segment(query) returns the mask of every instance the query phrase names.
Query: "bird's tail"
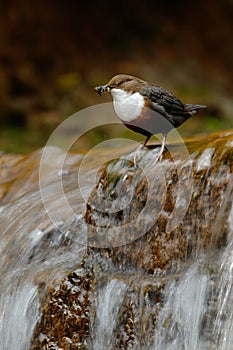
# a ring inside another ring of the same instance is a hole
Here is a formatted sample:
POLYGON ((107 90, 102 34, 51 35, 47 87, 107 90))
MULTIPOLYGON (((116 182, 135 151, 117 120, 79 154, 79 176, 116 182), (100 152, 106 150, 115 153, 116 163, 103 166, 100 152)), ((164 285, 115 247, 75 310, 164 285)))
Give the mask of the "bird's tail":
POLYGON ((191 104, 186 104, 185 106, 190 113, 192 114, 196 113, 199 109, 207 108, 206 107, 205 105, 191 104))

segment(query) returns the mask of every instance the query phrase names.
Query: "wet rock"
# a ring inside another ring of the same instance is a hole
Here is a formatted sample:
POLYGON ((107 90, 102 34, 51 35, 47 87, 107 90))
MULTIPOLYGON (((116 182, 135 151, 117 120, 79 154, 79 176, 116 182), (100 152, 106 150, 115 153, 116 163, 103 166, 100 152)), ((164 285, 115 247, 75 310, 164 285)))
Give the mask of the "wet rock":
POLYGON ((99 174, 97 184, 89 196, 84 217, 88 228, 88 249, 81 266, 81 273, 73 272, 59 282, 48 291, 41 304, 41 317, 35 330, 31 349, 152 349, 155 343, 158 349, 166 349, 160 344, 177 344, 177 348, 182 348, 185 341, 199 349, 200 339, 214 350, 220 335, 214 337, 210 319, 217 315, 219 288, 218 267, 215 260, 226 248, 231 225, 233 153, 233 132, 222 134, 216 134, 200 140, 187 142, 188 151, 184 145, 168 145, 162 161, 155 161, 159 150, 155 148, 140 150, 140 156, 126 155, 105 165, 99 174), (204 306, 199 302, 201 310, 195 320, 198 329, 202 328, 202 333, 187 342, 188 335, 180 329, 182 323, 188 323, 180 311, 188 301, 195 303, 191 310, 195 310, 196 301, 195 286, 200 289, 200 300, 207 301, 204 315, 204 306), (175 301, 169 303, 168 298, 170 291, 175 301), (164 306, 165 310, 161 317, 161 311, 164 306), (174 321, 176 314, 179 319, 174 321), (184 296, 184 302, 180 302, 184 296))
MULTIPOLYGON (((111 247, 113 261, 121 270, 136 269, 148 274, 155 274, 176 269, 178 264, 196 256, 208 245, 219 209, 223 201, 224 194, 231 178, 232 168, 232 151, 231 140, 232 134, 222 138, 214 138, 198 143, 188 145, 191 152, 182 159, 182 145, 172 152, 173 159, 166 152, 164 161, 153 163, 153 150, 148 160, 148 153, 146 150, 137 166, 127 160, 118 160, 106 166, 101 175, 96 188, 92 191, 87 205, 86 220, 89 225, 89 246, 101 248, 111 247), (138 219, 143 211, 142 218, 138 219)), ((224 226, 218 236, 219 245, 225 244, 226 232, 224 226)))
POLYGON ((89 296, 91 289, 91 274, 84 270, 80 269, 71 273, 58 285, 51 288, 44 301, 44 309, 42 309, 42 316, 34 336, 35 340, 31 348, 32 350, 41 349, 54 349, 58 348, 67 349, 83 349, 89 334, 89 323, 90 303, 89 296))

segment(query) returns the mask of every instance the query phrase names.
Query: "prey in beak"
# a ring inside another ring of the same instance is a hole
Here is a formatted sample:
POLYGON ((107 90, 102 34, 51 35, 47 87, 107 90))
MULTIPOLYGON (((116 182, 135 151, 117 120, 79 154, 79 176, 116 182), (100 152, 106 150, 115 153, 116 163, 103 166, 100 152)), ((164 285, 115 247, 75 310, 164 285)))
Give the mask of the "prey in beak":
POLYGON ((104 86, 99 86, 95 88, 95 90, 99 95, 100 96, 101 96, 103 92, 107 91, 110 92, 110 87, 107 85, 102 85, 104 86))

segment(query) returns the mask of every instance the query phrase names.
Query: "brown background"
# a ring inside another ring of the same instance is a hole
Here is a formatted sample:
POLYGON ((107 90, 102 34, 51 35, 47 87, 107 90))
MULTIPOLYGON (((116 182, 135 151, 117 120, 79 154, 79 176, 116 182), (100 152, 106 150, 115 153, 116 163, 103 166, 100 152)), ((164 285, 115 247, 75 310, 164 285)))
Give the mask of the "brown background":
MULTIPOLYGON (((0 4, 0 100, 1 104, 0 115, 0 149, 7 151, 24 152, 43 146, 52 130, 65 118, 76 111, 100 102, 92 87, 105 83, 116 73, 129 73, 162 85, 171 90, 186 102, 195 102, 209 104, 208 112, 185 124, 184 133, 190 135, 194 132, 201 133, 233 126, 232 98, 233 80, 232 74, 233 52, 232 46, 233 28, 233 4, 232 0, 190 1, 173 0, 150 1, 95 1, 59 0, 55 1, 2 0, 0 4)), ((109 96, 105 96, 101 102, 110 101, 109 96)))

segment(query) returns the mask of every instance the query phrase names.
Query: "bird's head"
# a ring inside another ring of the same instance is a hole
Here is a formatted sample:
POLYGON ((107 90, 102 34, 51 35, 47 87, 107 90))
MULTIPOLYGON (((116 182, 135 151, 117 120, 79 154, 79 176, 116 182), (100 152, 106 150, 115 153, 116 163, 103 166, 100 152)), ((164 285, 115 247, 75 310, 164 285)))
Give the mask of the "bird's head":
POLYGON ((124 74, 120 74, 115 76, 105 85, 99 86, 95 88, 95 91, 101 96, 102 93, 106 91, 110 93, 112 89, 122 89, 128 92, 135 92, 139 90, 145 82, 142 80, 138 78, 128 75, 124 74))

